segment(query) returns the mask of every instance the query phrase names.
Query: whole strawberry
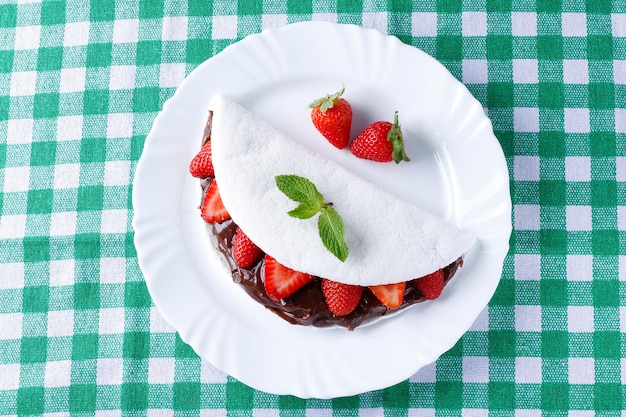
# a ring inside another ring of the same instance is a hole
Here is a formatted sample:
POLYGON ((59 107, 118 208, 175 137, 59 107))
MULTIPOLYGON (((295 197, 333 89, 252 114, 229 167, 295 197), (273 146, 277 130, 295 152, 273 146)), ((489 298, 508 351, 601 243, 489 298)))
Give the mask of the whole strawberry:
POLYGON ((311 115, 312 122, 318 131, 334 146, 339 149, 343 149, 348 146, 350 138, 350 132, 352 120, 352 109, 350 103, 345 99, 341 97, 344 92, 344 87, 336 93, 327 95, 312 102, 308 107, 312 108, 311 115))
POLYGON ((350 146, 351 153, 360 158, 381 162, 388 162, 392 161, 399 163, 402 161, 410 161, 405 151, 402 134, 398 119, 398 112, 395 112, 393 124, 386 121, 378 121, 371 124, 362 131, 354 140, 350 146))

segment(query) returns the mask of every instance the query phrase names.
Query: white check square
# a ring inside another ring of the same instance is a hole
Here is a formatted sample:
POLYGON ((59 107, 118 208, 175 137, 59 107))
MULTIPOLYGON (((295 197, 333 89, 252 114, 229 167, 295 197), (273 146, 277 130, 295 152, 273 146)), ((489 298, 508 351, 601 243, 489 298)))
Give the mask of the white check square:
POLYGON ((57 125, 56 140, 60 142, 63 141, 69 141, 78 140, 82 139, 83 120, 83 116, 60 116, 57 120, 57 125))
POLYGON ((594 321, 594 308, 591 306, 568 306, 567 310, 568 328, 568 332, 593 332, 595 328, 594 321))
POLYGON ((567 12, 561 14, 562 28, 562 35, 566 37, 583 37, 587 36, 587 17, 586 13, 577 13, 567 12))
POLYGON ((462 12, 462 36, 487 36, 487 12, 462 12))
POLYGON ((566 229, 569 231, 592 231, 592 210, 591 206, 566 206, 566 229))
POLYGON ((6 215, 0 216, 0 240, 7 239, 20 239, 25 236, 27 215, 6 215))
POLYGON ((486 84, 488 81, 488 61, 481 59, 466 59, 462 61, 462 79, 463 83, 468 84, 486 84))
POLYGON ((564 127, 566 133, 590 133, 590 113, 589 109, 585 108, 564 108, 564 127))
POLYGON ((74 333, 74 310, 54 310, 48 312, 48 320, 47 337, 61 337, 72 336, 74 333))
POLYGON ((591 158, 586 156, 566 156, 565 159, 565 180, 569 182, 587 182, 591 181, 591 158))
POLYGON ((175 360, 172 358, 150 358, 148 364, 148 383, 153 384, 174 384, 175 360))
POLYGON ((514 206, 515 230, 541 230, 540 209, 540 205, 525 205, 519 204, 514 206))
POLYGON ((70 386, 71 382, 71 365, 72 363, 69 359, 64 361, 57 361, 47 362, 45 366, 44 385, 45 388, 65 387, 70 386))
POLYGON ((19 96, 31 96, 35 94, 36 90, 37 71, 25 71, 23 72, 13 72, 11 75, 10 88, 9 92, 10 96, 14 97, 19 96))
POLYGON ((18 363, 11 363, 7 364, 0 364, 0 391, 14 391, 20 389, 20 375, 21 365, 18 363))
POLYGON ((113 43, 137 43, 139 36, 139 19, 120 19, 114 21, 113 34, 113 43))
POLYGON ((433 37, 437 36, 437 13, 431 12, 413 12, 412 15, 412 37, 433 37))
POLYGON ((165 41, 183 41, 187 40, 188 34, 188 20, 186 16, 175 16, 171 17, 164 17, 162 27, 162 39, 165 41))
POLYGON ((63 45, 65 47, 86 46, 89 41, 90 23, 87 21, 83 21, 77 22, 66 23, 65 26, 63 45))
POLYGON ((21 339, 23 333, 22 331, 23 313, 0 313, 0 340, 14 340, 21 339))
POLYGON ((123 233, 127 233, 127 215, 128 211, 124 209, 119 209, 115 210, 103 210, 101 217, 101 233, 106 234, 123 233))
POLYGON ((464 356, 462 360, 462 379, 464 383, 489 383, 489 357, 477 356, 464 356))
POLYGON ((541 306, 533 305, 519 305, 515 307, 515 330, 522 332, 542 332, 542 310, 541 306))
POLYGON ((123 380, 123 359, 119 358, 98 358, 96 366, 96 383, 99 385, 120 385, 123 380))
POLYGON ((514 257, 514 270, 515 268, 514 276, 515 280, 531 280, 535 281, 540 279, 541 275, 541 256, 534 254, 516 254, 514 257))
POLYGON ((99 324, 99 334, 120 334, 124 332, 124 308, 104 308, 100 309, 99 324))
POLYGON ((515 360, 515 383, 523 383, 542 384, 542 359, 538 357, 517 357, 515 360))
POLYGON ((54 260, 50 261, 49 269, 50 271, 50 286, 61 286, 72 285, 74 284, 75 266, 75 261, 72 259, 67 259, 65 260, 54 260))
POLYGON ((513 161, 514 165, 513 169, 514 179, 517 181, 540 181, 540 158, 537 156, 530 156, 518 155, 520 156, 515 156, 513 161))
POLYGON ((234 15, 226 15, 224 16, 213 16, 212 21, 212 39, 235 39, 237 36, 238 16, 234 15))
POLYGON ((563 62, 563 82, 566 84, 589 84, 588 65, 588 61, 581 59, 564 59, 563 62))
POLYGON ((512 61, 513 67, 513 79, 514 83, 521 83, 534 84, 538 83, 538 59, 515 59, 512 61))
POLYGON ((531 12, 513 12, 511 14, 512 36, 537 36, 537 13, 531 12))
POLYGON ((77 68, 64 68, 61 70, 60 85, 60 93, 67 93, 82 92, 85 90, 86 76, 86 68, 82 67, 77 68))
POLYGON ((15 35, 14 50, 27 50, 38 49, 40 45, 41 26, 36 25, 34 26, 17 26, 15 29, 15 35))
POLYGON ((29 191, 30 187, 30 166, 19 166, 17 167, 10 167, 4 168, 4 185, 3 189, 5 193, 12 192, 25 192, 29 191))
POLYGON ((593 257, 590 255, 568 255, 566 258, 566 265, 567 281, 592 281, 593 277, 593 257))
POLYGON ((8 121, 6 144, 27 144, 32 141, 33 131, 33 127, 34 123, 33 119, 12 119, 8 121))
POLYGON ((595 358, 583 358, 573 357, 568 359, 568 382, 571 384, 595 384, 595 358))

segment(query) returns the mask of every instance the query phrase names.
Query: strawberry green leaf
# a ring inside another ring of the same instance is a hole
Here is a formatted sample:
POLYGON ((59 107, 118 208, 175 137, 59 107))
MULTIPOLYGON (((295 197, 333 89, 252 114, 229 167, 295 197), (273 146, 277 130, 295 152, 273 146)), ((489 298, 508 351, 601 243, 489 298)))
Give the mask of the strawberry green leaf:
POLYGON ((341 90, 333 94, 329 94, 321 98, 315 100, 309 104, 308 108, 315 108, 319 106, 321 112, 324 113, 330 108, 332 108, 336 99, 340 97, 344 93, 345 89, 343 85, 341 90))
POLYGON ((319 235, 325 247, 342 262, 347 258, 349 250, 344 238, 344 225, 342 219, 333 207, 328 206, 322 209, 318 222, 319 235))
POLYGON ((391 142, 393 146, 392 157, 395 163, 397 164, 403 161, 408 162, 410 161, 405 151, 402 132, 399 123, 397 110, 394 115, 394 122, 387 136, 387 140, 391 142))

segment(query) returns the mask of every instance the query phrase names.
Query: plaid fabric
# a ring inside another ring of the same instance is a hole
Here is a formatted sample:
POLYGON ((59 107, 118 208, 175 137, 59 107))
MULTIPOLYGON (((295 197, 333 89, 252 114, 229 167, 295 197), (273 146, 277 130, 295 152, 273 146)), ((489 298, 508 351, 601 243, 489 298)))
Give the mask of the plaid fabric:
POLYGON ((516 415, 624 416, 626 383, 626 5, 623 1, 497 0, 439 0, 435 2, 271 1, 90 1, 22 1, 0 4, 0 374, 0 415, 95 416, 253 415, 258 416, 516 415), (133 247, 131 192, 133 172, 152 122, 164 102, 192 69, 236 40, 263 29, 312 18, 375 27, 421 49, 440 60, 484 104, 506 155, 511 177, 514 229, 501 283, 491 303, 459 343, 436 362, 394 387, 353 397, 324 400, 274 396, 251 389, 201 360, 162 319, 150 300, 133 247))

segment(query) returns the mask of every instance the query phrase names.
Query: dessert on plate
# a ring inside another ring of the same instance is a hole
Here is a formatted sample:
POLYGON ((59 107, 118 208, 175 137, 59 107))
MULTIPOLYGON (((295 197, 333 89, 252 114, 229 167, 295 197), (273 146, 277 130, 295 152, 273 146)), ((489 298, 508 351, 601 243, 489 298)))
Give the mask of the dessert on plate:
POLYGON ((207 223, 213 245, 235 281, 254 299, 290 323, 320 327, 342 326, 351 330, 425 300, 437 298, 446 284, 463 264, 463 259, 476 241, 473 235, 421 208, 400 199, 379 188, 340 165, 308 149, 259 116, 222 95, 216 95, 211 102, 200 150, 190 163, 191 175, 201 179, 202 197, 199 213, 207 223))

